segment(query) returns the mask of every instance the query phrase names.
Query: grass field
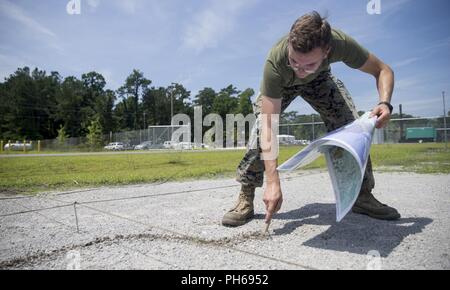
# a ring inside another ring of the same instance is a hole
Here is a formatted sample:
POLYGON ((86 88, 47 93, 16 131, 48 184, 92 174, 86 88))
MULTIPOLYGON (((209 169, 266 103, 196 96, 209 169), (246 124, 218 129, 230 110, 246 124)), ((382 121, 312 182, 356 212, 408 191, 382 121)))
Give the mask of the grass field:
MULTIPOLYGON (((114 185, 202 178, 209 178, 223 176, 233 176, 237 165, 243 156, 244 150, 234 150, 232 151, 186 152, 135 154, 80 156, 22 157, 0 158, 0 193, 35 193, 40 191, 79 188, 103 185, 114 185)), ((394 144, 390 145, 373 145, 371 151, 372 160, 375 170, 390 171, 403 171, 421 173, 450 173, 450 151, 444 151, 444 144, 394 144)), ((300 147, 282 147, 280 151, 280 162, 284 161, 298 151, 300 147)), ((325 168, 324 158, 320 158, 304 169, 325 168)))

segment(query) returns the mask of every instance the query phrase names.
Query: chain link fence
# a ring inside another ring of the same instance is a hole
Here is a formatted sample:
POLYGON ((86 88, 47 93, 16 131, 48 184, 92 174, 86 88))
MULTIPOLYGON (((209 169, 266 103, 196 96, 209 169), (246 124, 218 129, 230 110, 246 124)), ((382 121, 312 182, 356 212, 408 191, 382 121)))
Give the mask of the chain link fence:
MULTIPOLYGON (((373 144, 398 143, 446 142, 445 137, 445 131, 447 131, 447 135, 450 135, 450 129, 444 127, 444 117, 425 117, 421 118, 392 119, 385 128, 375 130, 373 140, 373 144)), ((327 132, 326 128, 323 122, 316 122, 313 121, 308 123, 286 124, 280 125, 280 134, 295 137, 292 139, 310 142, 325 135, 327 132)), ((448 123, 450 117, 446 117, 448 123)))
MULTIPOLYGON (((171 141, 173 132, 182 127, 178 125, 164 125, 160 126, 149 126, 147 129, 112 133, 95 138, 96 142, 94 143, 87 137, 77 137, 60 139, 42 140, 0 140, 2 152, 32 151, 57 152, 79 152, 94 151, 148 149, 177 149, 174 145, 171 141)), ((450 135, 449 129, 444 127, 444 117, 429 117, 427 118, 416 118, 392 119, 384 129, 375 129, 373 144, 398 143, 446 142, 445 137, 445 130, 450 135)), ((278 140, 284 145, 305 145, 320 137, 324 136, 327 132, 326 128, 323 122, 317 122, 313 121, 308 123, 286 124, 281 124, 279 130, 279 135, 284 136, 278 140)), ((193 146, 183 147, 178 149, 193 149, 193 146)), ((450 121, 447 116, 447 122, 450 121)))
POLYGON ((32 151, 47 152, 79 152, 119 150, 150 149, 173 149, 168 144, 171 140, 172 133, 183 127, 179 125, 162 125, 160 126, 150 126, 146 129, 130 131, 119 132, 98 136, 94 138, 82 137, 78 137, 60 138, 44 140, 0 140, 1 144, 2 152, 28 152, 32 151), (135 146, 142 145, 139 147, 135 146))

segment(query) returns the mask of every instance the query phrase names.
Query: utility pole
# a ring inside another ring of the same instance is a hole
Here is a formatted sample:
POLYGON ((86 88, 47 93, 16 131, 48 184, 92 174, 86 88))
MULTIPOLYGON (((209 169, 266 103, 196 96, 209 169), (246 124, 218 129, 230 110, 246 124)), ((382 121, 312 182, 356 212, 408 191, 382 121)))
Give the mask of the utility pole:
POLYGON ((170 124, 173 125, 172 121, 173 117, 173 94, 174 92, 172 88, 170 95, 171 95, 171 119, 170 124))
MULTIPOLYGON (((143 123, 144 127, 143 125, 144 134, 145 136, 146 121, 146 117, 145 119, 146 113, 147 112, 143 112, 143 123)), ((147 142, 148 140, 148 134, 146 139, 144 136, 144 138, 147 142)), ((141 129, 140 131, 142 131, 141 129)))
POLYGON ((146 126, 146 120, 145 115, 146 117, 146 112, 143 112, 143 120, 144 126, 143 127, 145 130, 146 126))
POLYGON ((444 137, 445 147, 446 151, 448 149, 447 134, 446 116, 447 115, 446 110, 445 94, 444 90, 442 93, 443 101, 444 118, 444 137))
POLYGON ((174 115, 173 101, 175 90, 176 90, 175 87, 172 87, 170 90, 171 106, 171 118, 170 123, 171 127, 169 128, 171 128, 170 133, 171 131, 171 137, 172 139, 173 129, 173 113, 174 115))
POLYGON ((404 140, 404 128, 402 118, 403 120, 402 105, 403 104, 399 104, 399 108, 400 120, 401 118, 400 123, 400 142, 401 144, 404 140))

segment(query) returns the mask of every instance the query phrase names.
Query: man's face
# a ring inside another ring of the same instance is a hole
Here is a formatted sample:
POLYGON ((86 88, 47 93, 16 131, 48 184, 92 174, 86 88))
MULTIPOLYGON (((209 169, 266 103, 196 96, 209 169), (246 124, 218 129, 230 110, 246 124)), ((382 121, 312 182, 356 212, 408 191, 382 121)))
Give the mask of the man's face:
POLYGON ((327 57, 329 50, 325 51, 321 48, 316 48, 311 51, 307 53, 301 53, 294 50, 290 44, 288 46, 288 64, 294 71, 296 75, 300 78, 304 78, 310 74, 314 73, 320 66, 325 58, 327 57))

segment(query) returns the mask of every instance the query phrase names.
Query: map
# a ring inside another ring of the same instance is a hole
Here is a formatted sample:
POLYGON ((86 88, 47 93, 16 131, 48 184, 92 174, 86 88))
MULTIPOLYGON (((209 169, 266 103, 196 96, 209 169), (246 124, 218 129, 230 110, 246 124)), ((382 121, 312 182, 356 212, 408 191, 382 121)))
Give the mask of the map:
POLYGON ((358 119, 347 125, 329 133, 323 137, 316 140, 278 167, 278 171, 291 171, 310 163, 324 153, 334 192, 336 203, 336 220, 340 222, 351 209, 358 196, 362 183, 371 145, 377 116, 370 117, 370 112, 367 112, 358 119))

